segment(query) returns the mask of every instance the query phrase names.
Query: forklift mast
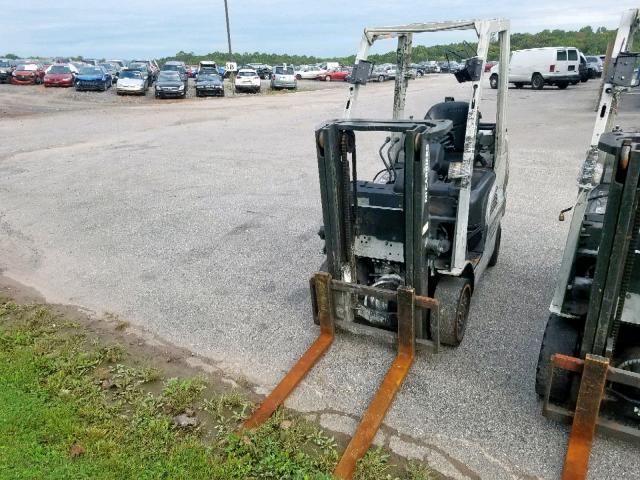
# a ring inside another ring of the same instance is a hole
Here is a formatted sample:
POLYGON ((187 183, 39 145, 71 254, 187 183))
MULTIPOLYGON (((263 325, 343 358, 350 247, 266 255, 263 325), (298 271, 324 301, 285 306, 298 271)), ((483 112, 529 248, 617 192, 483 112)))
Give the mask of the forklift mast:
MULTIPOLYGON (((622 326, 626 324, 640 329, 640 261, 635 260, 640 254, 638 241, 640 234, 640 210, 638 206, 640 194, 640 133, 613 132, 601 135, 599 145, 600 151, 609 155, 605 167, 610 170, 611 179, 606 199, 606 206, 594 277, 580 353, 582 357, 589 353, 611 358, 619 345, 618 338, 622 326)), ((635 336, 640 340, 640 330, 635 336)))
MULTIPOLYGON (((508 69, 510 54, 510 44, 509 21, 501 19, 422 23, 417 23, 399 26, 365 28, 356 57, 356 64, 367 61, 369 49, 379 39, 397 38, 397 62, 392 119, 403 119, 410 66, 413 34, 418 33, 475 29, 478 39, 475 65, 477 76, 472 77, 472 94, 470 99, 463 158, 449 173, 449 177, 457 179, 460 186, 459 207, 457 212, 451 265, 447 274, 460 275, 467 264, 467 234, 472 174, 475 155, 476 135, 475 125, 479 122, 479 107, 482 91, 485 64, 487 60, 489 44, 493 36, 497 34, 500 48, 499 69, 499 81, 496 117, 496 167, 497 183, 501 185, 507 171, 506 107, 508 86, 508 69)), ((344 119, 350 119, 357 103, 360 85, 356 83, 350 87, 343 115, 344 119)))
POLYGON ((578 193, 573 212, 559 273, 559 277, 551 304, 549 308, 550 313, 569 318, 576 317, 574 313, 567 311, 565 299, 569 287, 584 215, 587 208, 589 195, 600 182, 606 154, 598 149, 600 135, 613 129, 621 94, 632 87, 633 74, 626 69, 635 62, 631 60, 638 55, 631 54, 633 37, 640 26, 640 9, 631 9, 624 12, 617 33, 607 70, 603 74, 603 84, 596 114, 596 119, 590 144, 578 178, 578 193))

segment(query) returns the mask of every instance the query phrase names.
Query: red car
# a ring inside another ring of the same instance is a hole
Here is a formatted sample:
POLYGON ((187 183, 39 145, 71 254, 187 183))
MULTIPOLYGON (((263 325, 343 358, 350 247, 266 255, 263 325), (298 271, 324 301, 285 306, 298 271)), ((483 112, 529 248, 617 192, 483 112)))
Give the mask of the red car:
POLYGON ((338 80, 345 81, 347 77, 351 74, 351 69, 343 67, 344 68, 333 69, 323 72, 317 76, 317 80, 330 81, 338 80))
POLYGON ((46 70, 44 78, 44 87, 70 87, 74 86, 75 80, 75 68, 66 64, 55 64, 46 70))
POLYGON ((485 63, 484 70, 485 73, 490 71, 492 67, 496 65, 499 62, 493 61, 488 61, 485 63))
POLYGON ((42 64, 29 63, 27 64, 19 64, 12 74, 11 83, 15 85, 22 85, 41 84, 43 81, 45 73, 42 64))

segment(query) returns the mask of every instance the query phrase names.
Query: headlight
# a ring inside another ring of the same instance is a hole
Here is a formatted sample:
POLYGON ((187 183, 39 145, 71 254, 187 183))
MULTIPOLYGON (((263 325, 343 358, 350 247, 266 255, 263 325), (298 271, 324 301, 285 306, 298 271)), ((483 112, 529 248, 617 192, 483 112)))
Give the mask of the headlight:
POLYGON ((179 90, 184 90, 184 85, 180 85, 179 88, 179 90))

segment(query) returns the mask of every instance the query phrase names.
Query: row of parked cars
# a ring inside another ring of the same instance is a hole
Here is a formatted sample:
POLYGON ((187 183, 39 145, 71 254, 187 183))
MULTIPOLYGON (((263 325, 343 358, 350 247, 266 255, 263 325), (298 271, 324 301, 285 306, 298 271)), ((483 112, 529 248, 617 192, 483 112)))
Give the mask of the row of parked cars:
MULTIPOLYGON (((78 90, 100 90, 105 91, 115 85, 117 95, 132 94, 145 95, 153 86, 156 98, 186 97, 189 77, 195 79, 196 96, 224 96, 223 77, 235 72, 235 91, 240 92, 260 92, 262 80, 269 78, 271 89, 296 89, 298 80, 351 81, 352 68, 335 63, 296 66, 284 64, 273 67, 263 64, 244 64, 232 72, 226 71, 213 61, 203 61, 196 65, 188 66, 182 61, 169 61, 160 67, 155 60, 142 59, 126 62, 119 60, 74 62, 67 59, 55 59, 54 63, 46 64, 27 60, 16 62, 0 58, 0 82, 10 82, 17 85, 32 84, 42 84, 46 87, 74 87, 78 90)), ((526 84, 538 89, 550 84, 562 89, 571 84, 577 84, 602 75, 604 56, 586 56, 575 47, 545 47, 513 51, 509 68, 509 82, 520 88, 526 84)), ((452 61, 442 62, 433 61, 412 64, 408 74, 412 79, 428 73, 454 73, 460 70, 465 64, 452 61)), ((382 64, 372 67, 368 80, 381 82, 396 79, 395 65, 382 64)), ((498 62, 486 62, 485 67, 492 88, 498 88, 498 62)))

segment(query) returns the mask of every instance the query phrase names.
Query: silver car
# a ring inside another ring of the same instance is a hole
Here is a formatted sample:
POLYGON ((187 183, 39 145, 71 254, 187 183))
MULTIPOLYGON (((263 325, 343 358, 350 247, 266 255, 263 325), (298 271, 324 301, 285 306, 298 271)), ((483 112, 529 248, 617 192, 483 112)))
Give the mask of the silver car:
POLYGON ((295 75, 294 69, 292 65, 282 65, 278 66, 275 66, 271 77, 271 89, 280 89, 284 88, 291 89, 297 89, 297 81, 295 75))
POLYGON ((116 92, 118 95, 129 94, 145 95, 148 88, 148 84, 147 80, 139 70, 130 70, 126 69, 121 71, 116 86, 116 92))
POLYGON ((588 67, 592 69, 597 77, 601 76, 603 72, 603 63, 600 57, 594 56, 586 56, 586 59, 588 67))

